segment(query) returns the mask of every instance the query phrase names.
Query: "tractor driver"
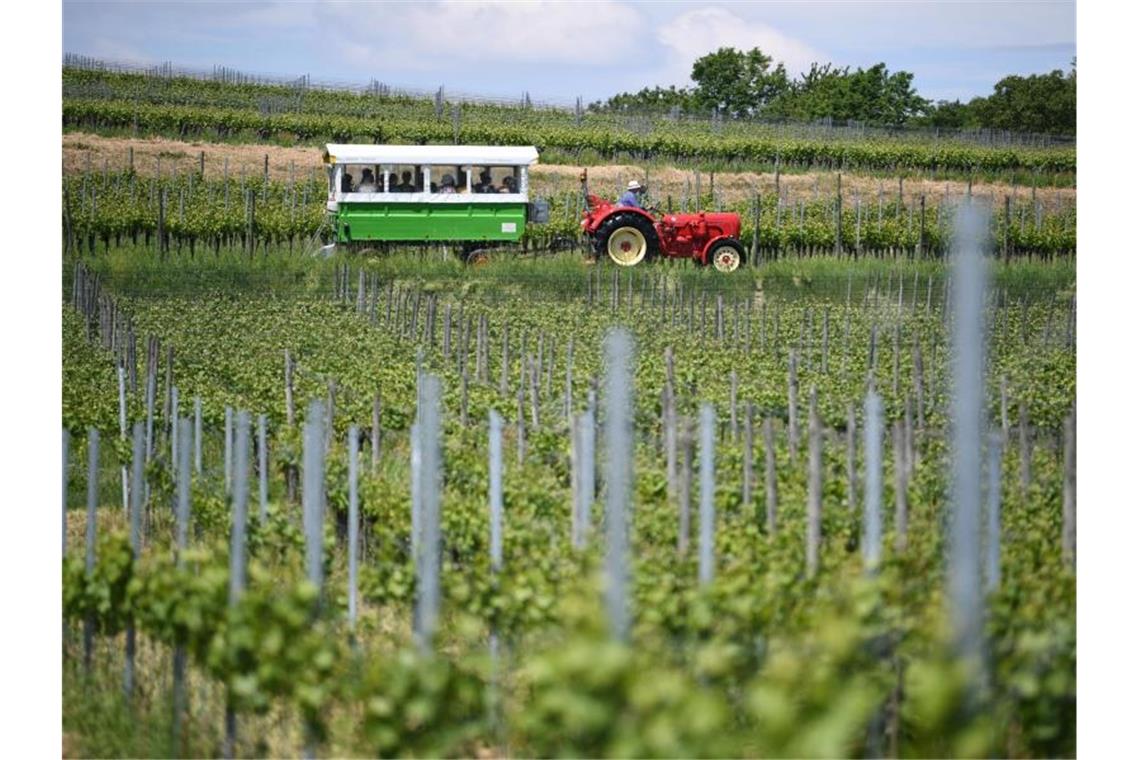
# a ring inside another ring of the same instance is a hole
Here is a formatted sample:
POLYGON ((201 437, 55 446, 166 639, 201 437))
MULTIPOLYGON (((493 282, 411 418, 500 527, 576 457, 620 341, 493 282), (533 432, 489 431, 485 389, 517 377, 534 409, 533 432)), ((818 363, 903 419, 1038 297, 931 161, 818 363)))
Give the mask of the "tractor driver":
POLYGON ((627 189, 618 201, 618 206, 624 207, 643 208, 641 201, 641 197, 647 189, 636 180, 631 180, 627 185, 627 189))

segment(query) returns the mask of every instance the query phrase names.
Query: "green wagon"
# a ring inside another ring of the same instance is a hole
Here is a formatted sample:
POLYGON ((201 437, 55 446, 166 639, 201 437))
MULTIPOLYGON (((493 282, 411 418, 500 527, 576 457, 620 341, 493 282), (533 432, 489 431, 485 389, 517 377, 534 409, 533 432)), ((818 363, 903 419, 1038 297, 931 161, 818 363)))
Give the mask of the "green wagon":
POLYGON ((455 243, 465 255, 476 251, 520 242, 528 223, 543 223, 549 220, 549 205, 541 199, 530 200, 528 168, 538 161, 537 149, 532 146, 405 146, 354 144, 327 144, 324 155, 329 184, 327 207, 334 244, 373 243, 455 243))

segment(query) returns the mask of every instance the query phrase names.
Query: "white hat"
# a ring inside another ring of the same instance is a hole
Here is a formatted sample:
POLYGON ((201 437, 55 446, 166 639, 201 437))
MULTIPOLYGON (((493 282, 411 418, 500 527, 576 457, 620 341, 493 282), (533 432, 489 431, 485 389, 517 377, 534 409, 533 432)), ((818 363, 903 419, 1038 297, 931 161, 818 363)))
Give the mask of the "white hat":
POLYGON ((642 185, 636 180, 630 180, 627 185, 627 190, 633 190, 642 189, 642 185))

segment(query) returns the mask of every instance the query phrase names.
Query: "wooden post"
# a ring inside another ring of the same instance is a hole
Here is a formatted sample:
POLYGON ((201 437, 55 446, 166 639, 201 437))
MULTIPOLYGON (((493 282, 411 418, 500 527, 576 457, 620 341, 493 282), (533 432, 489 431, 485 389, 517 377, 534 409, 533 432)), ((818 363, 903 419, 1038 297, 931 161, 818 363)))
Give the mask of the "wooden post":
POLYGON ((907 547, 908 508, 907 501, 907 470, 903 424, 902 421, 896 420, 893 425, 892 433, 894 454, 895 495, 895 550, 900 553, 905 552, 907 547))
POLYGON ((775 537, 777 526, 777 500, 776 461, 773 428, 773 421, 771 417, 764 417, 763 433, 765 449, 765 463, 766 529, 770 541, 775 537))
POLYGON ((1023 494, 1027 492, 1031 481, 1031 444, 1029 438, 1028 411, 1027 405, 1024 399, 1019 403, 1019 441, 1020 463, 1019 473, 1021 490, 1023 494))
POLYGON ((1068 565, 1075 570, 1076 551, 1076 427, 1075 409, 1064 419, 1063 448, 1064 470, 1063 474, 1062 555, 1068 565))
POLYGON ((744 441, 742 475, 742 508, 748 512, 752 502, 752 493, 754 477, 753 457, 754 441, 754 434, 753 429, 755 410, 755 405, 751 402, 747 402, 744 421, 744 441))
POLYGON ((293 378, 294 366, 289 349, 285 349, 284 389, 285 397, 286 422, 289 427, 293 427, 295 423, 295 410, 293 392, 293 378))
POLYGON ((693 434, 691 420, 685 419, 680 422, 678 436, 680 451, 680 470, 678 476, 678 535, 677 550, 679 554, 683 555, 687 553, 689 541, 693 454, 693 434))
POLYGON ((1011 197, 1007 194, 1004 199, 1004 215, 1003 238, 1003 246, 1002 250, 1004 259, 1008 263, 1010 259, 1010 253, 1011 207, 1011 197))
POLYGON ((380 391, 376 391, 373 401, 372 416, 371 439, 371 460, 373 473, 379 469, 381 450, 381 396, 380 391))
POLYGON ((158 197, 158 210, 157 225, 156 244, 160 258, 165 258, 166 247, 165 242, 165 209, 166 193, 165 189, 160 189, 158 197))
POLYGON ((817 573, 819 565, 819 555, 822 531, 822 432, 817 406, 817 391, 813 385, 810 392, 809 427, 809 460, 807 489, 808 493, 806 552, 808 578, 812 577, 817 573))
POLYGON ((849 403, 847 411, 846 452, 847 498, 849 511, 854 512, 857 507, 857 482, 856 459, 856 420, 854 403, 849 403))
POLYGON ((925 249, 926 223, 925 212, 926 205, 925 200, 925 194, 920 194, 920 201, 919 213, 920 217, 919 235, 916 252, 918 258, 923 258, 925 249))
POLYGON ((793 464, 797 461, 798 447, 798 423, 797 416, 798 394, 797 361, 796 352, 794 348, 789 352, 788 379, 788 437, 789 459, 793 464))
POLYGON ((837 172, 837 191, 835 207, 835 237, 834 252, 836 256, 841 255, 843 249, 842 240, 842 210, 843 206, 842 197, 842 174, 837 172))

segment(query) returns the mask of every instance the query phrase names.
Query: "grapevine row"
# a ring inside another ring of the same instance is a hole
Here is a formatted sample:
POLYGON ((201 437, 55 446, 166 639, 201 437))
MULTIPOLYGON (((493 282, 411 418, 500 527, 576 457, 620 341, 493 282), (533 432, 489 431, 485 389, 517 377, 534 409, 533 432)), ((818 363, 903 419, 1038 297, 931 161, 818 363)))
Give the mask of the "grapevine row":
MULTIPOLYGON (((141 179, 131 172, 69 176, 64 182, 66 214, 65 235, 88 250, 142 240, 147 245, 158 232, 161 205, 165 244, 222 246, 253 235, 260 244, 297 245, 318 235, 325 221, 325 185, 317 180, 292 184, 252 179, 239 181, 195 180, 191 174, 181 178, 141 179)), ((742 239, 758 256, 773 257, 789 252, 804 253, 836 252, 836 234, 840 235, 839 251, 853 254, 916 253, 942 256, 948 249, 951 214, 939 203, 906 206, 894 199, 882 204, 845 205, 838 225, 834 199, 785 204, 773 195, 760 197, 759 214, 755 202, 740 201, 729 208, 740 213, 743 221, 742 239)), ((1072 209, 1031 215, 1012 213, 1008 222, 1002 213, 993 215, 990 226, 993 250, 1006 254, 1067 255, 1076 251, 1076 216, 1072 209)), ((550 224, 529 226, 524 244, 544 247, 556 240, 576 240, 579 232, 580 195, 566 191, 553 197, 550 224)), ((685 199, 685 205, 710 207, 714 198, 685 199)))
POLYGON ((534 124, 517 121, 462 122, 458 127, 449 120, 409 116, 393 111, 379 117, 359 117, 304 113, 262 113, 252 110, 207 106, 159 105, 112 100, 66 100, 63 105, 64 128, 124 130, 189 139, 230 140, 251 135, 260 140, 287 139, 304 143, 349 142, 404 144, 452 143, 457 140, 470 144, 534 144, 541 152, 552 149, 578 154, 589 150, 602 157, 618 154, 658 157, 681 161, 719 161, 754 165, 900 171, 1000 172, 1022 170, 1061 173, 1076 172, 1075 150, 1007 149, 957 145, 909 144, 875 140, 846 143, 731 135, 690 134, 663 128, 647 134, 607 126, 561 124, 544 121, 534 124))

